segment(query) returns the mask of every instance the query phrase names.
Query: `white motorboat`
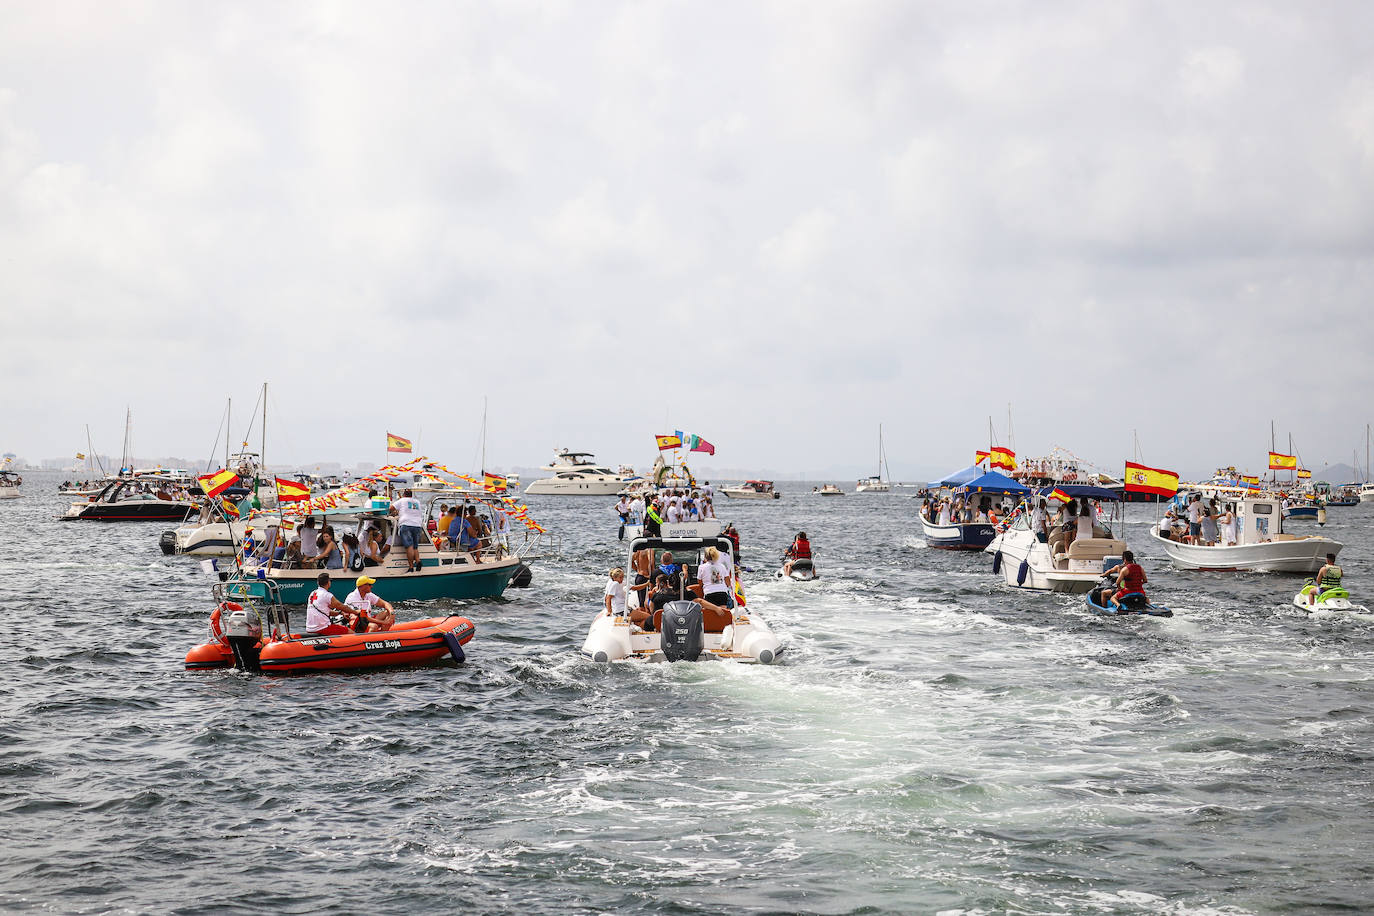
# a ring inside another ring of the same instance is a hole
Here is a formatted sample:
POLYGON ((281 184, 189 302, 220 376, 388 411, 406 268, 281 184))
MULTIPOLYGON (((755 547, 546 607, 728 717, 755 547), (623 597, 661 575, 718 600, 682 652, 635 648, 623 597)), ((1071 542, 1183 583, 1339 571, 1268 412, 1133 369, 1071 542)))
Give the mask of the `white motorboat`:
POLYGON ((19 488, 22 484, 22 478, 17 474, 11 471, 0 471, 0 499, 15 499, 20 498, 21 494, 19 488))
POLYGON ((1320 569, 1328 554, 1338 554, 1344 545, 1323 535, 1297 536, 1283 532, 1282 500, 1274 497, 1255 495, 1241 497, 1235 501, 1237 520, 1237 543, 1233 545, 1215 545, 1191 544, 1160 536, 1159 525, 1152 526, 1149 533, 1177 566, 1195 570, 1312 573, 1320 569))
POLYGON ((1359 489, 1359 498, 1361 502, 1374 502, 1374 483, 1366 483, 1359 489))
POLYGON ((1302 590, 1293 597, 1293 604, 1306 611, 1368 611, 1364 606, 1352 604, 1348 590, 1340 587, 1329 588, 1323 592, 1316 594, 1316 587, 1311 579, 1307 579, 1302 590))
MULTIPOLYGON (((1003 575, 1006 584, 1018 588, 1080 594, 1088 592, 1097 585, 1104 570, 1119 562, 1127 544, 1113 534, 1109 524, 1116 519, 1108 518, 1109 525, 1094 524, 1094 536, 1074 539, 1065 549, 1066 534, 1059 530, 1051 532, 1048 542, 1040 542, 1030 526, 1031 513, 1024 512, 1017 516, 1010 526, 987 547, 993 554, 993 570, 1003 575)), ((1086 499, 1111 505, 1114 517, 1121 498, 1116 491, 1094 486, 1064 484, 1057 488, 1076 501, 1086 499)))
POLYGON ((615 495, 625 488, 634 478, 633 469, 622 467, 615 471, 594 462, 594 454, 575 452, 558 448, 554 462, 541 469, 551 472, 553 476, 532 481, 525 490, 526 495, 577 495, 598 496, 615 495))
POLYGON ((846 494, 835 485, 827 483, 817 488, 813 488, 813 495, 828 496, 842 496, 846 494))
MULTIPOLYGON (((638 610, 639 592, 632 591, 625 616, 600 610, 592 621, 580 654, 600 663, 626 660, 657 661, 721 660, 767 664, 778 660, 785 648, 762 617, 748 610, 743 602, 728 612, 709 612, 694 600, 689 589, 706 548, 714 545, 725 558, 730 556, 731 544, 724 536, 709 538, 638 538, 630 543, 630 558, 638 550, 653 549, 656 562, 666 550, 683 566, 679 600, 671 601, 662 609, 658 627, 647 630, 633 622, 634 612, 638 610)), ((633 569, 633 562, 626 562, 625 569, 633 569)))
POLYGON ((159 543, 164 554, 188 555, 206 557, 231 557, 235 555, 241 542, 250 531, 263 532, 280 528, 281 518, 275 514, 254 514, 247 518, 227 520, 207 502, 203 506, 199 517, 163 533, 159 543))
POLYGON ((720 490, 728 497, 739 499, 780 499, 780 493, 775 489, 773 481, 759 480, 748 480, 734 487, 725 487, 720 490))

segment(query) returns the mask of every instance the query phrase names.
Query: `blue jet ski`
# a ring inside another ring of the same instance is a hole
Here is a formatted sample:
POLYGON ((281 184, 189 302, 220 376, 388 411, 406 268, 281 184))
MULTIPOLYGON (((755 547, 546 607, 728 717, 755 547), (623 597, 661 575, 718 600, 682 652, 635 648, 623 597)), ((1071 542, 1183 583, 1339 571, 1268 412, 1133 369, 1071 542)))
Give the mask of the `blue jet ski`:
POLYGON ((1173 611, 1167 607, 1151 604, 1143 593, 1126 594, 1119 602, 1114 598, 1107 597, 1104 604, 1098 599, 1099 593, 1110 594, 1114 589, 1091 589, 1085 596, 1085 602, 1094 613, 1115 616, 1137 615, 1163 617, 1173 617, 1173 611))

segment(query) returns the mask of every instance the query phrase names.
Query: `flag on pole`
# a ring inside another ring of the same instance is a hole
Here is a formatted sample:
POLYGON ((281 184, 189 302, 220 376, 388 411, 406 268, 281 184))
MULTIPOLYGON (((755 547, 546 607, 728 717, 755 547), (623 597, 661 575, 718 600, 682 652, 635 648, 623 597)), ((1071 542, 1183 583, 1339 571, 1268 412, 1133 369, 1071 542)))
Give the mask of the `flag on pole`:
POLYGON ((1145 493, 1159 496, 1170 497, 1177 493, 1179 477, 1176 472, 1152 468, 1129 461, 1125 463, 1124 490, 1128 492, 1145 493))
POLYGON ((1240 475, 1239 479, 1244 486, 1250 489, 1260 489, 1260 481, 1258 476, 1252 476, 1240 475))
POLYGON ((1015 452, 1008 448, 995 446, 991 448, 991 467, 1011 470, 1016 469, 1015 452))
POLYGON ((294 502, 310 499, 311 491, 309 486, 298 481, 279 478, 274 477, 278 502, 294 502))
POLYGON ((714 456, 715 452, 715 446, 695 434, 690 437, 690 443, 689 450, 692 452, 703 452, 708 454, 714 456))
POLYGON ((1269 469, 1273 470, 1282 469, 1298 469, 1297 460, 1295 456, 1276 453, 1271 451, 1269 454, 1269 469))
POLYGON ((1312 473, 1309 469, 1298 468, 1296 476, 1300 479, 1309 479, 1312 477, 1312 473))
POLYGON ((387 451, 398 453, 412 453, 412 442, 408 439, 387 432, 387 451))
POLYGON ((238 475, 231 471, 225 470, 215 472, 197 477, 200 486, 207 496, 214 497, 218 495, 238 481, 238 475))
POLYGON ((975 453, 975 465, 980 465, 983 461, 989 457, 991 453, 987 451, 977 450, 975 453))
POLYGON ((1052 499, 1056 499, 1066 504, 1073 499, 1057 487, 1048 495, 1052 499))
POLYGON ((680 436, 670 434, 665 435, 655 435, 657 446, 660 451, 678 448, 682 445, 680 436))
POLYGON ((503 493, 507 492, 507 480, 504 476, 484 471, 483 472, 483 487, 486 492, 503 493))
POLYGON ((221 502, 224 515, 230 519, 237 519, 240 515, 240 511, 236 502, 228 498, 223 498, 221 502))

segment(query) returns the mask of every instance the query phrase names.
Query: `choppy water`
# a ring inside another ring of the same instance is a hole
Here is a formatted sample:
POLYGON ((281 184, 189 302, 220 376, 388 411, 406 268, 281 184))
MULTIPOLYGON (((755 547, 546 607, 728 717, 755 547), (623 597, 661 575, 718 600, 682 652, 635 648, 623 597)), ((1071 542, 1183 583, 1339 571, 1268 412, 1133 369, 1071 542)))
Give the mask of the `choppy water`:
MULTIPOLYGON (((1374 837, 1374 617, 1307 616, 1291 606, 1292 577, 1174 572, 1146 544, 1147 507, 1133 506, 1127 538, 1145 555, 1154 597, 1177 610, 1174 620, 1093 618, 1076 599, 1011 593, 989 572, 988 557, 926 550, 910 522, 915 504, 901 493, 726 503, 744 538, 744 563, 766 573, 797 528, 811 533, 823 579, 808 584, 752 579, 748 598, 789 644, 785 665, 592 665, 576 655, 609 567, 624 562, 608 500, 559 498, 528 501, 565 538, 563 557, 536 565, 534 588, 460 607, 479 627, 464 666, 274 679, 229 672, 185 674, 181 658, 203 636, 210 589, 192 561, 158 553, 159 524, 57 524, 56 478, 26 474, 25 499, 0 505, 0 601, 5 623, 0 720, 0 910, 61 912, 622 913, 1268 913, 1371 909, 1374 837)), ((1348 544, 1341 560, 1357 596, 1370 578, 1373 506, 1332 510, 1328 531, 1348 544)))

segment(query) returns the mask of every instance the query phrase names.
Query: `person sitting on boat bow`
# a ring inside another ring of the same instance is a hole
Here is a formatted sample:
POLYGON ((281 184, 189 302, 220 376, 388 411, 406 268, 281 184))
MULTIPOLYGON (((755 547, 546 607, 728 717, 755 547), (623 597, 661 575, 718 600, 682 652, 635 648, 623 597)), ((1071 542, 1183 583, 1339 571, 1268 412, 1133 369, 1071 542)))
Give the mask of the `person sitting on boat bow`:
POLYGON ((625 572, 623 568, 617 567, 610 570, 609 577, 604 593, 604 601, 606 613, 613 616, 626 616, 627 594, 625 584, 625 572))
POLYGON ((797 560, 810 560, 812 556, 811 547, 805 531, 797 533, 793 542, 785 552, 783 572, 784 576, 790 575, 793 566, 797 560))
POLYGON ((1340 566, 1336 565, 1336 558, 1334 553, 1327 553, 1326 558, 1326 563, 1322 566, 1314 580, 1315 588, 1309 594, 1309 604, 1314 604, 1321 593, 1341 586, 1343 572, 1340 566))
POLYGON ((1136 562, 1132 550, 1123 550, 1121 562, 1102 573, 1105 579, 1114 575, 1118 576, 1115 591, 1109 586, 1094 590, 1093 597, 1095 603, 1102 607, 1111 607, 1110 602, 1114 600, 1118 606, 1125 607, 1131 606, 1142 607, 1149 603, 1144 591, 1147 577, 1142 567, 1136 562))
POLYGON ((391 604, 374 593, 371 587, 378 581, 369 576, 360 576, 356 581, 355 590, 351 592, 344 602, 353 612, 351 624, 353 632, 376 632, 389 630, 395 621, 394 609, 391 604))
POLYGON ((326 572, 321 572, 317 578, 317 588, 313 590, 307 602, 306 619, 306 636, 322 636, 345 635, 352 631, 347 627, 333 622, 331 618, 331 610, 350 616, 355 612, 348 605, 338 601, 328 588, 332 577, 326 572))

